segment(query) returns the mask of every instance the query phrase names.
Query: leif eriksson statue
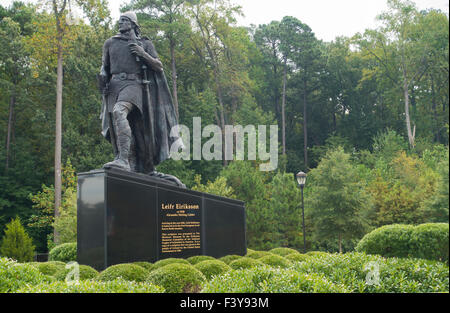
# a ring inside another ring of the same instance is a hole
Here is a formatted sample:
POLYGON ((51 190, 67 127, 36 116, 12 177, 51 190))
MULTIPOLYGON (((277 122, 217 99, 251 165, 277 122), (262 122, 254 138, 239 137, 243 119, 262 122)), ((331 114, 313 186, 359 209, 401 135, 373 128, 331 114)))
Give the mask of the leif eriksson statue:
POLYGON ((122 14, 119 20, 119 33, 105 41, 103 49, 102 66, 99 77, 99 82, 103 97, 103 104, 101 116, 102 122, 102 135, 112 144, 115 160, 105 164, 104 168, 114 167, 133 172, 141 173, 171 180, 182 186, 182 184, 176 177, 156 172, 155 166, 169 158, 170 146, 180 138, 170 136, 171 128, 178 124, 172 99, 164 73, 162 64, 152 43, 147 37, 141 37, 140 29, 135 12, 127 12, 122 14))

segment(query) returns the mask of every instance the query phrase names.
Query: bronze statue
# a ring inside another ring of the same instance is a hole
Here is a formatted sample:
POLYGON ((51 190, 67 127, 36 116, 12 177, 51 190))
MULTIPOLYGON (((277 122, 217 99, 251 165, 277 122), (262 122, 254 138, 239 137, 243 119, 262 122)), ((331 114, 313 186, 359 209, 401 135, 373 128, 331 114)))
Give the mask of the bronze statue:
POLYGON ((172 127, 178 124, 171 96, 161 62, 151 41, 146 37, 141 37, 140 29, 135 12, 127 12, 122 14, 119 20, 119 33, 105 41, 103 46, 102 67, 99 76, 99 82, 103 97, 103 104, 101 116, 102 122, 102 135, 112 144, 115 157, 113 161, 105 164, 104 168, 114 167, 133 172, 146 174, 174 181, 180 186, 184 186, 176 177, 156 172, 154 167, 168 158, 171 144, 180 138, 169 136, 172 127))

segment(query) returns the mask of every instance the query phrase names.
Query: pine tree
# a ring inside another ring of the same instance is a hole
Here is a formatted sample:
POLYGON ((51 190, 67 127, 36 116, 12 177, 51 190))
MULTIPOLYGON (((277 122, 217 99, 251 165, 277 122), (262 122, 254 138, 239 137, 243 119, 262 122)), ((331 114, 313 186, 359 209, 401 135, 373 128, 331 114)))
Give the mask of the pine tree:
POLYGON ((0 248, 0 255, 12 258, 20 262, 28 262, 33 260, 35 250, 35 246, 33 245, 32 240, 25 231, 25 230, 21 223, 20 218, 16 217, 16 219, 13 219, 10 223, 6 225, 5 235, 3 238, 2 244, 0 248))

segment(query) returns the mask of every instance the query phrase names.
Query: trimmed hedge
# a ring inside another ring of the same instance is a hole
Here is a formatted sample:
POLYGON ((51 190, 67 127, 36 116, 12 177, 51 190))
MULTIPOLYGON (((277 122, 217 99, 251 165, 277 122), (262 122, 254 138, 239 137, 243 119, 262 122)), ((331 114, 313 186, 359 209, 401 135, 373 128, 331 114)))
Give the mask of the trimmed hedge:
POLYGON ((279 255, 268 255, 259 259, 261 262, 270 266, 275 267, 286 268, 292 265, 292 262, 283 257, 279 255))
POLYGON ((172 263, 159 268, 152 271, 146 281, 162 287, 169 293, 191 293, 200 291, 202 282, 206 280, 205 276, 197 269, 191 265, 179 263, 172 263))
POLYGON ((35 285, 41 283, 49 283, 55 280, 54 278, 47 276, 43 274, 35 267, 30 264, 24 263, 18 263, 15 260, 6 258, 0 258, 0 293, 4 293, 13 292, 27 285, 35 285))
POLYGON ((311 257, 305 254, 295 253, 291 254, 288 255, 284 257, 292 262, 301 262, 306 260, 311 257))
POLYGON ((327 252, 319 251, 308 251, 306 254, 307 256, 314 257, 327 256, 328 254, 327 252))
POLYGON ((298 254, 300 253, 296 250, 291 248, 283 247, 278 247, 280 248, 275 248, 270 250, 269 252, 270 252, 273 254, 279 255, 283 257, 287 256, 288 255, 296 253, 298 254))
POLYGON ((50 261, 46 262, 37 262, 29 263, 33 266, 38 269, 41 273, 45 275, 52 276, 56 275, 56 273, 64 269, 66 264, 64 262, 58 261, 50 261))
POLYGON ((249 253, 247 253, 246 257, 251 257, 249 258, 258 259, 267 256, 272 255, 273 254, 267 251, 253 251, 249 253))
POLYGON ((229 265, 232 269, 237 270, 241 269, 250 268, 258 266, 263 266, 261 265, 265 264, 258 260, 250 258, 251 257, 242 257, 240 258, 235 260, 229 263, 229 265))
POLYGON ((80 282, 69 284, 63 281, 56 281, 48 284, 42 283, 35 285, 28 285, 18 290, 17 293, 162 293, 165 291, 162 287, 147 283, 138 283, 121 279, 114 279, 116 280, 103 282, 90 280, 78 281, 80 282))
MULTIPOLYGON (((86 265, 79 265, 79 280, 82 280, 93 279, 99 275, 98 271, 91 267, 86 265)), ((54 276, 57 280, 61 281, 65 281, 67 274, 73 269, 68 269, 64 268, 64 269, 58 271, 54 276)))
POLYGON ((212 276, 220 275, 226 272, 231 270, 231 267, 222 261, 218 260, 205 260, 194 265, 194 267, 203 273, 205 277, 209 280, 212 276))
POLYGON ((65 243, 57 246, 50 250, 49 255, 49 261, 61 261, 67 263, 67 262, 76 261, 77 259, 77 243, 75 242, 73 243, 65 243))
POLYGON ((349 291, 345 286, 341 285, 335 284, 322 275, 315 273, 304 273, 290 269, 272 268, 266 266, 256 267, 256 268, 231 271, 216 277, 202 285, 202 292, 205 293, 300 293, 304 292, 313 293, 344 293, 349 291))
POLYGON ((133 264, 135 264, 144 268, 148 271, 150 272, 151 271, 155 268, 153 263, 143 261, 139 261, 137 262, 133 262, 133 264))
POLYGON ((199 263, 200 262, 207 260, 217 260, 213 257, 204 255, 196 255, 198 256, 194 256, 187 258, 187 260, 191 265, 195 265, 199 263))
POLYGON ((444 261, 448 262, 449 258, 449 223, 428 223, 416 226, 397 224, 383 226, 365 235, 360 241, 355 249, 358 252, 364 252, 368 254, 377 254, 386 257, 400 257, 404 258, 409 257, 444 261))
POLYGON ((243 257, 239 255, 226 255, 228 256, 224 256, 220 258, 219 259, 219 260, 225 262, 223 263, 229 264, 233 261, 239 259, 243 257))
POLYGON ((95 279, 99 281, 111 281, 116 279, 120 277, 128 281, 144 282, 146 279, 149 273, 146 269, 138 265, 131 263, 121 263, 123 264, 118 264, 111 266, 107 268, 98 275, 95 279))
POLYGON ((157 269, 165 266, 169 264, 183 264, 190 265, 190 264, 187 260, 178 258, 167 258, 158 261, 154 263, 154 269, 157 269))

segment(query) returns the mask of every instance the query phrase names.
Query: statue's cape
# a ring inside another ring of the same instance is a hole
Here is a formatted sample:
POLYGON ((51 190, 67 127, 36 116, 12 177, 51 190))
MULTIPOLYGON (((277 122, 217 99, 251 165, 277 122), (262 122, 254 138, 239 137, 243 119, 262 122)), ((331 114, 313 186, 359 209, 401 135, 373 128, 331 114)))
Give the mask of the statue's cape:
MULTIPOLYGON (((149 162, 145 162, 145 160, 153 160, 154 167, 169 158, 170 150, 171 145, 180 138, 178 135, 174 137, 170 137, 170 130, 178 123, 172 98, 164 72, 157 72, 147 68, 146 73, 149 81, 148 88, 150 95, 147 95, 145 86, 143 89, 143 103, 142 110, 134 110, 128 115, 133 132, 140 131, 145 141, 145 147, 138 156, 141 161, 140 171, 147 173, 151 170, 149 162), (151 152, 150 144, 153 140, 154 149, 151 152), (153 124, 153 132, 150 127, 153 124), (153 123, 150 118, 153 117, 153 123)), ((111 136, 109 126, 110 115, 105 108, 102 113, 102 134, 107 140, 111 141, 111 136)), ((149 51, 145 51, 154 57, 157 57, 156 50, 149 39, 150 47, 149 51)), ((149 40, 143 36, 142 40, 149 40)))

